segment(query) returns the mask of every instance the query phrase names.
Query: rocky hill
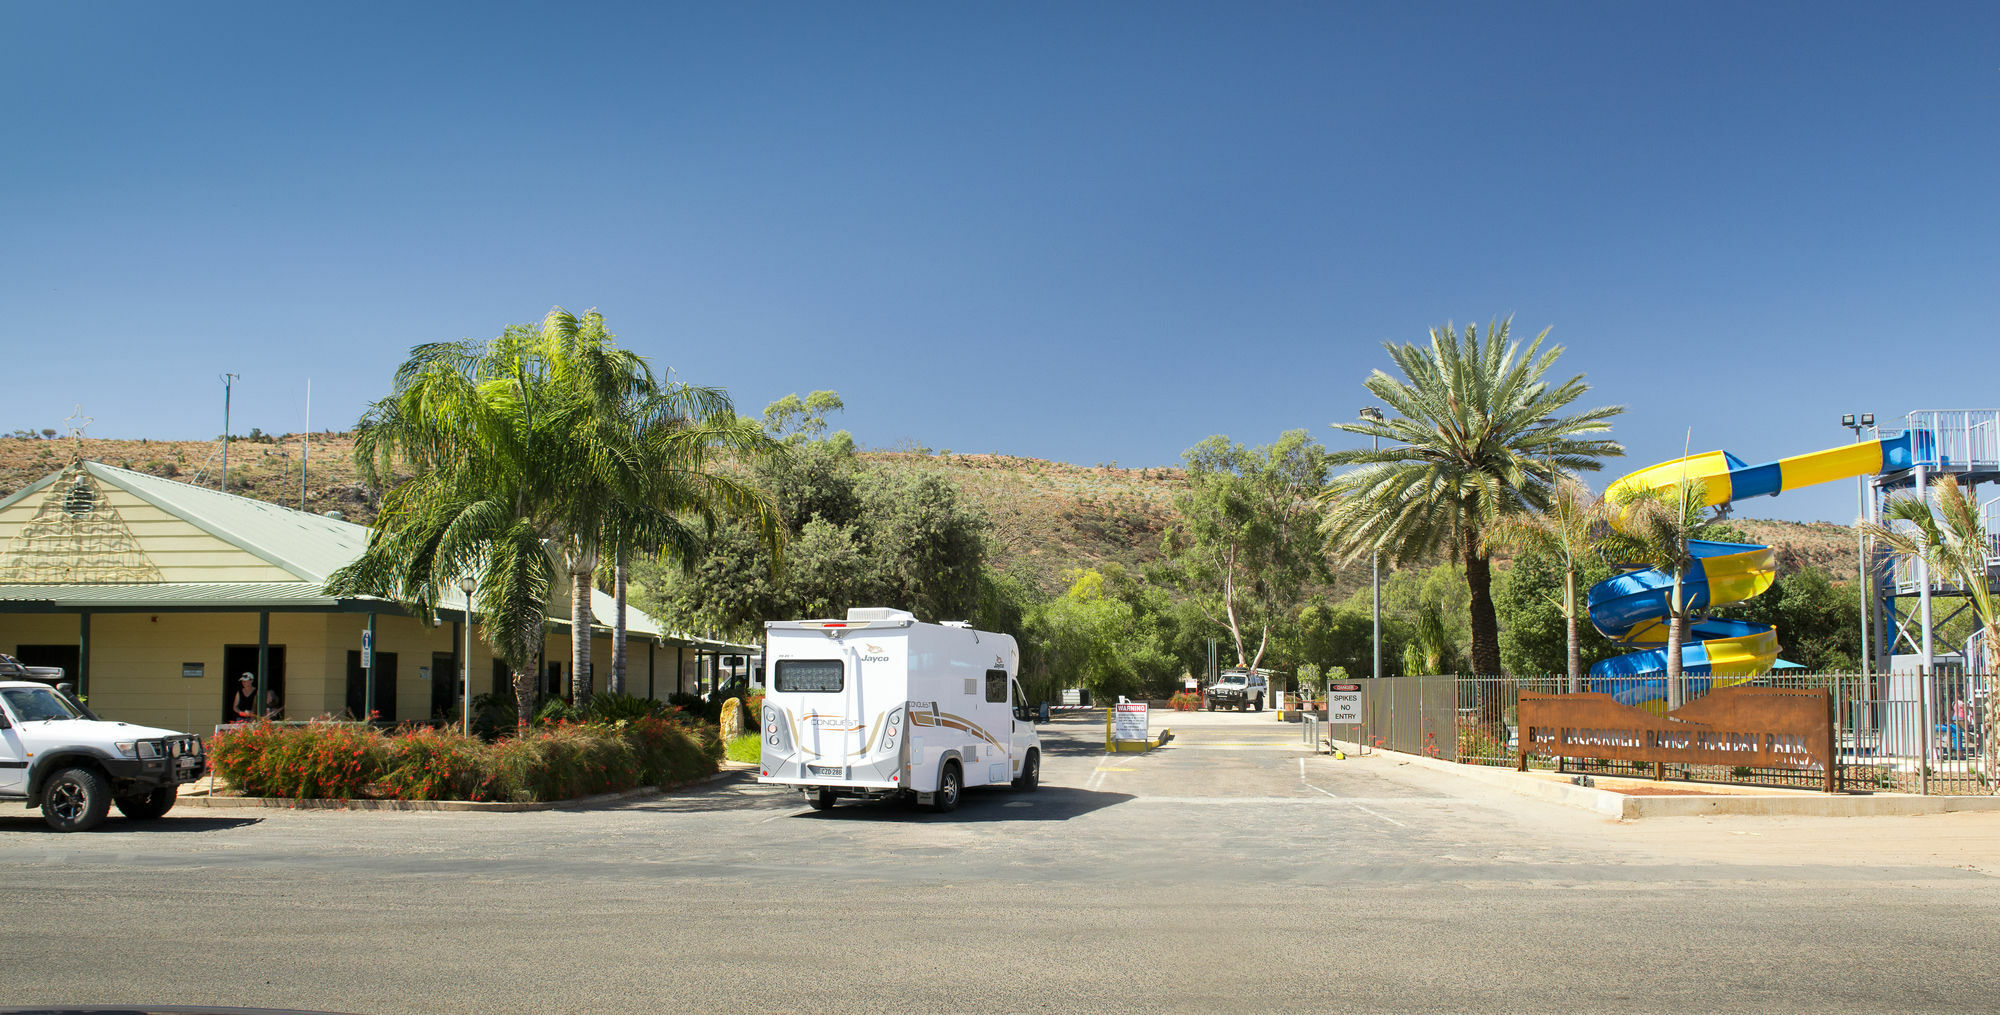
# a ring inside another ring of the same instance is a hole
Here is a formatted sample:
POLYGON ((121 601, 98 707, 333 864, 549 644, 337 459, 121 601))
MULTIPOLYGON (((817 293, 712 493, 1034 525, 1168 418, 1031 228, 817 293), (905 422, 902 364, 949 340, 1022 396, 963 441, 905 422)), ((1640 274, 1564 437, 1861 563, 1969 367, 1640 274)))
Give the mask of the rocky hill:
MULTIPOLYGON (((1187 482, 1181 469, 1085 466, 1005 455, 875 451, 861 455, 869 467, 935 474, 949 481, 989 518, 995 565, 1030 574, 1046 593, 1060 590, 1063 570, 1113 562, 1135 568, 1159 557, 1161 537, 1174 518, 1173 500, 1187 482)), ((304 507, 315 512, 339 511, 344 518, 364 524, 373 519, 376 503, 352 464, 352 434, 326 432, 311 434, 309 456, 300 434, 232 439, 229 450, 230 490, 290 507, 301 505, 301 460, 305 460, 304 507)), ((220 442, 47 438, 0 436, 0 496, 6 496, 68 463, 75 455, 160 476, 214 485, 221 469, 220 442)), ((1737 519, 1730 523, 1757 539, 1778 546, 1781 568, 1818 565, 1839 579, 1854 567, 1853 530, 1834 524, 1737 519)), ((1346 569, 1335 584, 1342 593, 1366 579, 1366 567, 1346 569)))

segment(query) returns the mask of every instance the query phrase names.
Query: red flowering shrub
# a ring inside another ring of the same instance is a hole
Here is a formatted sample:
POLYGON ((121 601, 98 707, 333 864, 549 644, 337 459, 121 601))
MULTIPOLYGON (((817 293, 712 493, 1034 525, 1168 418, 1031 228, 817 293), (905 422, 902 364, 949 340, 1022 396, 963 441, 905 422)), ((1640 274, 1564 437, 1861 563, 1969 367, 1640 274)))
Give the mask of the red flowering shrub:
POLYGON ((306 799, 376 797, 395 799, 447 799, 545 801, 688 782, 717 771, 723 751, 713 728, 671 718, 646 716, 607 724, 555 723, 491 743, 451 731, 417 728, 387 735, 360 723, 285 725, 263 722, 217 734, 208 752, 216 773, 246 795, 306 799))
POLYGON ((401 800, 490 799, 493 789, 492 747, 478 738, 466 736, 454 730, 421 728, 386 738, 387 763, 377 785, 383 796, 401 800))
POLYGON ((1195 711, 1201 708, 1201 697, 1199 693, 1190 691, 1182 691, 1173 695, 1169 703, 1172 709, 1178 711, 1195 711))
POLYGON ((364 725, 344 723, 309 723, 298 727, 263 721, 218 733, 208 747, 213 770, 248 795, 312 799, 349 799, 366 795, 365 788, 380 776, 387 751, 381 735, 364 725))

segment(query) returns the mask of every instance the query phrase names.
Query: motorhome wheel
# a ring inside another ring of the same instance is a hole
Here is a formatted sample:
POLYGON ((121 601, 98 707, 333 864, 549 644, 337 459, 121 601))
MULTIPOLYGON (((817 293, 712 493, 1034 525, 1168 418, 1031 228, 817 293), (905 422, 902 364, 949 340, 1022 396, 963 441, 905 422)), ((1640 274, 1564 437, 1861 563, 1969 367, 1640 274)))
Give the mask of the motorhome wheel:
POLYGON ((935 813, 947 813, 956 809, 962 789, 962 776, 959 764, 955 761, 950 761, 943 766, 940 776, 938 789, 934 792, 931 807, 935 813))

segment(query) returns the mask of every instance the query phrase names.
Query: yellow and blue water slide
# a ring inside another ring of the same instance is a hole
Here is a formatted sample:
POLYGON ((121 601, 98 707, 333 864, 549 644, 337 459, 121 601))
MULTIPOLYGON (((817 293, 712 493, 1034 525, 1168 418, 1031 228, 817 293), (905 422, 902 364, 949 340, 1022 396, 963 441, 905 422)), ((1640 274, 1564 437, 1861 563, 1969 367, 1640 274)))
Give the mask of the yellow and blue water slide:
MULTIPOLYGON (((1615 505, 1675 488, 1680 483, 1698 484, 1705 508, 1826 482, 1907 469, 1934 458, 1932 434, 1916 429, 1895 437, 1858 443, 1752 466, 1726 452, 1716 451, 1661 463, 1622 477, 1607 487, 1606 499, 1615 505)), ((1668 600, 1672 593, 1672 576, 1657 569, 1629 571, 1594 585, 1586 600, 1593 625, 1609 638, 1640 650, 1595 663, 1591 670, 1591 690, 1612 694, 1625 704, 1664 711, 1668 600)), ((1682 669, 1690 697, 1705 693, 1712 683, 1733 684, 1764 673, 1777 662, 1780 648, 1776 632, 1767 624, 1712 618, 1693 622, 1682 646, 1682 669)), ((1696 611, 1743 602, 1765 592, 1776 578, 1775 552, 1766 545, 1696 540, 1691 547, 1699 566, 1683 580, 1683 595, 1696 611)))

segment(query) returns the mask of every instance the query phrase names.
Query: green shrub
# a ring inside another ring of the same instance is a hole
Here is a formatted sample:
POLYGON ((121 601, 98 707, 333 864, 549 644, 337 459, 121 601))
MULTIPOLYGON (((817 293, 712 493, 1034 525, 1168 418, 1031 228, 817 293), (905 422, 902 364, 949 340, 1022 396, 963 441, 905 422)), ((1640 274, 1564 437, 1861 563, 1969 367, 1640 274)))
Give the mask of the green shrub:
POLYGON ((761 759, 761 743, 759 735, 753 732, 740 735, 730 740, 726 746, 726 755, 729 761, 743 763, 758 763, 761 759))
POLYGON ((606 692, 598 692, 589 699, 585 712, 591 722, 608 722, 646 717, 659 718, 671 718, 681 710, 676 706, 649 698, 606 692))
POLYGON ((542 702, 534 713, 533 722, 537 725, 547 725, 567 722, 571 723, 583 721, 584 713, 561 698, 551 698, 542 702))

